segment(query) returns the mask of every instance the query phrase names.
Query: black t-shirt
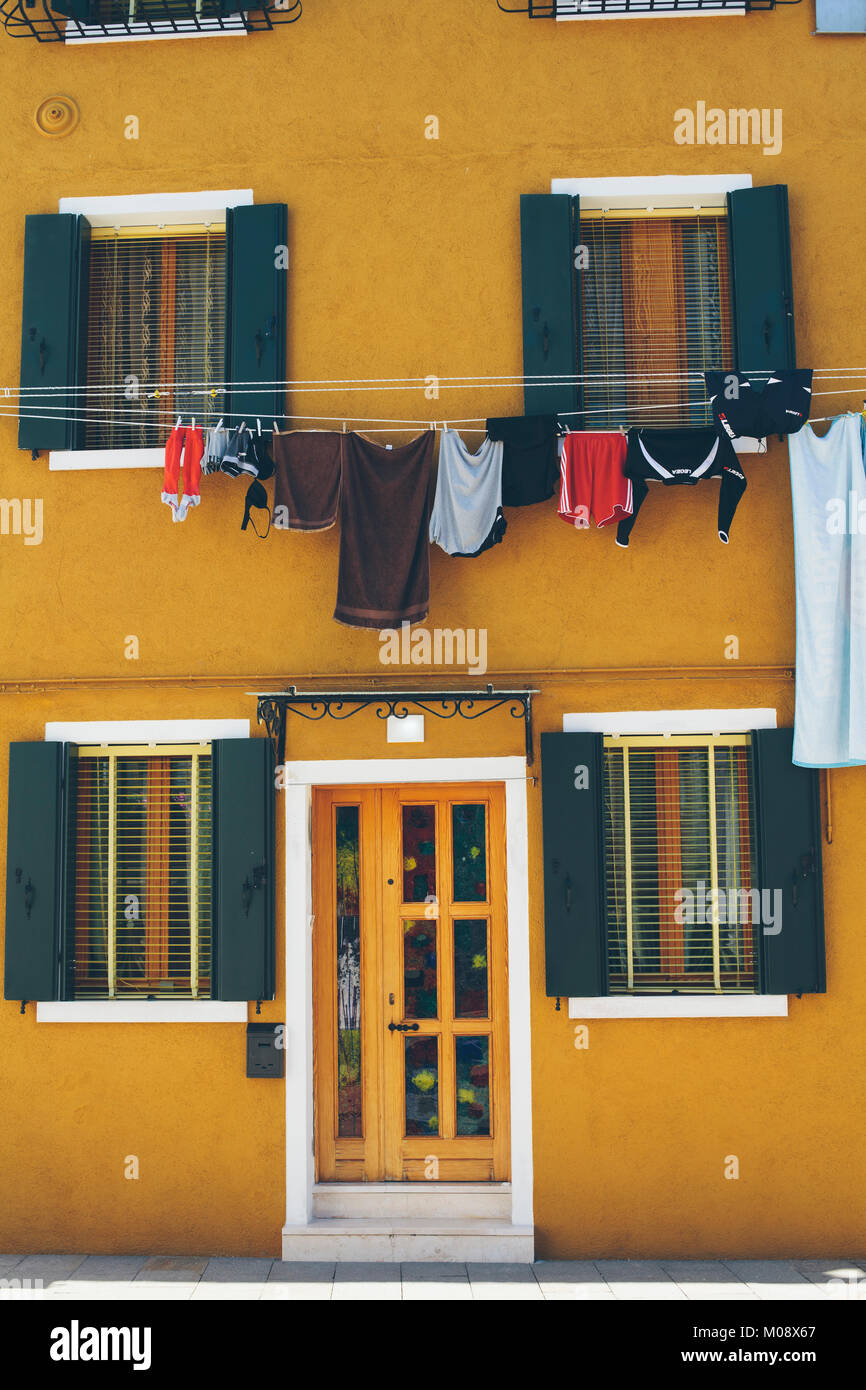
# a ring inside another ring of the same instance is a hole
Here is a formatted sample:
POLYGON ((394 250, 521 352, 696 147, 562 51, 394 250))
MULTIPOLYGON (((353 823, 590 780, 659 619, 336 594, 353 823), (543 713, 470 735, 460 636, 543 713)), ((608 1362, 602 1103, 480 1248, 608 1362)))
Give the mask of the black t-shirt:
POLYGON ((757 377, 753 382, 743 373, 717 370, 704 372, 709 397, 718 429, 730 438, 745 436, 757 438, 775 434, 784 435, 798 432, 808 420, 811 404, 812 369, 781 369, 772 372, 763 388, 757 377))
POLYGON ((631 429, 628 433, 627 453, 623 471, 632 480, 634 504, 632 515, 619 522, 616 539, 620 546, 628 546, 630 534, 648 490, 646 481, 653 478, 668 486, 697 484, 702 478, 717 477, 721 479, 718 512, 718 532, 721 540, 727 544, 734 513, 747 484, 736 454, 728 438, 711 427, 675 429, 631 429))
POLYGON ((547 500, 554 495, 559 473, 559 464, 557 448, 557 415, 539 415, 537 416, 488 418, 486 422, 487 433, 491 439, 503 442, 502 490, 502 506, 526 506, 547 500))

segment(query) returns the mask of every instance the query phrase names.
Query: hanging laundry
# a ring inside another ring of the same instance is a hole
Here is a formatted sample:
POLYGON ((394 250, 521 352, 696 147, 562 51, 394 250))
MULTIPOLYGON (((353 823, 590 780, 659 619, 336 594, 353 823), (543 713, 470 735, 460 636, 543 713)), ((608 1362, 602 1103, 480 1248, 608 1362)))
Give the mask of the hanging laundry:
POLYGON ((763 388, 740 372, 713 370, 704 373, 708 394, 718 429, 730 438, 743 437, 761 438, 773 434, 784 435, 793 434, 802 429, 810 413, 813 374, 811 369, 781 369, 772 373, 763 388))
POLYGON ((257 471, 255 461, 250 455, 251 433, 244 425, 233 430, 230 434, 220 467, 221 471, 231 476, 236 477, 244 474, 255 476, 257 471))
POLYGON ((229 430, 221 423, 209 430, 205 441, 202 465, 202 473, 207 474, 219 472, 229 441, 229 430))
POLYGON ((666 486, 695 484, 703 478, 721 477, 718 511, 718 535, 727 545, 732 520, 747 483, 729 439, 710 427, 677 429, 631 429, 628 433, 625 473, 633 482, 633 513, 618 523, 616 540, 618 545, 627 548, 631 532, 648 491, 646 479, 658 479, 666 486))
POLYGON ((430 430, 401 446, 387 447, 354 432, 344 438, 340 516, 341 524, 338 593, 334 616, 337 621, 352 627, 383 628, 424 621, 429 611, 429 522, 431 506, 434 431, 430 430))
POLYGON ((161 500, 171 507, 173 522, 184 522, 190 509, 200 504, 200 488, 201 466, 204 444, 201 430, 177 426, 171 432, 166 444, 163 486, 161 500))
POLYGON ((839 767, 866 763, 866 534, 859 529, 866 520, 866 477, 861 416, 850 414, 836 418, 825 435, 817 436, 809 425, 789 441, 795 546, 796 664, 793 763, 806 767, 839 767))
POLYGON ((475 557, 501 541, 507 527, 502 511, 502 477, 503 443, 487 437, 475 453, 470 452, 457 431, 443 429, 440 439, 436 491, 430 522, 430 541, 436 543, 450 556, 475 557))
POLYGON ((345 437, 342 433, 329 431, 298 431, 282 434, 274 434, 272 443, 276 480, 273 506, 283 508, 286 520, 279 523, 281 529, 312 531, 328 529, 335 524, 339 505, 343 443, 345 437))
POLYGON ((274 475, 274 464, 265 434, 252 433, 247 457, 254 464, 257 474, 256 478, 250 483, 245 496, 245 506, 241 529, 245 531, 250 523, 258 538, 267 538, 271 528, 271 514, 268 502, 268 496, 263 483, 274 475), (267 510, 268 516, 268 529, 263 533, 259 532, 251 516, 251 507, 267 510))
POLYGON ((561 483, 558 514, 579 529, 589 528, 591 513, 599 529, 631 516, 633 505, 633 482, 624 473, 627 448, 626 436, 620 432, 571 432, 565 437, 560 459, 561 483))
POLYGON ((486 425, 488 437, 504 444, 502 472, 502 506, 525 506, 545 501, 554 495, 559 474, 559 463, 557 445, 557 415, 487 418, 486 425))

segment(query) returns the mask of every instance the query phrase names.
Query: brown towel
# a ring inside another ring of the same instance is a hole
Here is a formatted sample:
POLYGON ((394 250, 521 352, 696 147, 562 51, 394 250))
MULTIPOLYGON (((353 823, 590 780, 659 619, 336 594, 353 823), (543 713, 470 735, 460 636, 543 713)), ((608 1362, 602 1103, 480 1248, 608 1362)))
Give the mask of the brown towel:
POLYGON ((347 626, 378 629, 425 620, 429 607, 429 520, 431 505, 434 431, 428 431, 406 444, 389 449, 352 432, 345 437, 340 515, 341 529, 338 592, 334 618, 347 626))
POLYGON ((272 449, 275 471, 274 507, 286 507, 288 520, 278 525, 278 529, 313 531, 328 529, 335 524, 339 503, 343 433, 328 431, 299 431, 273 435, 272 449))

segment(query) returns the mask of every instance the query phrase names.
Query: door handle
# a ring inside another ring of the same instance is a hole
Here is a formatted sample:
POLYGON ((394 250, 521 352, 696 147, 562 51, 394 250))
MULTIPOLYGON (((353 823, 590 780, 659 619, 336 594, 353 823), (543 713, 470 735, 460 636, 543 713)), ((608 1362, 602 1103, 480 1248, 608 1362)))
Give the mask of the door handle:
POLYGON ((417 1023, 408 1024, 402 1023, 398 1024, 391 1021, 388 1026, 390 1032, 399 1031, 405 1033, 409 1031, 418 1031, 420 1025, 417 1023))

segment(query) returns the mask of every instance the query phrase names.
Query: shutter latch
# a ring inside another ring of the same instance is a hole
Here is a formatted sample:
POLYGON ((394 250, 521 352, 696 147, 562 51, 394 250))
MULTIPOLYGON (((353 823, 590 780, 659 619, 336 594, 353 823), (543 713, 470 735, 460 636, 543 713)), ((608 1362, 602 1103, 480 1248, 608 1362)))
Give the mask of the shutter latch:
POLYGON ((24 890, 24 897, 25 915, 29 921, 33 904, 35 896, 35 889, 29 877, 24 890))
POLYGON ((267 866, 263 864, 252 868, 252 882, 248 875, 242 886, 242 903, 245 916, 248 916, 254 891, 263 889, 267 881, 267 866))

